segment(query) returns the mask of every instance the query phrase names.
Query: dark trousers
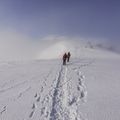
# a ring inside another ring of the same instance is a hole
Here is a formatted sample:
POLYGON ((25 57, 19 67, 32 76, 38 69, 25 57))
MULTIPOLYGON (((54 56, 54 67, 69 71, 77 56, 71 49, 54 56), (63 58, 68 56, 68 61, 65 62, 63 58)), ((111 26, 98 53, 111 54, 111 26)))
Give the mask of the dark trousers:
POLYGON ((67 60, 68 63, 70 58, 70 57, 68 57, 67 60))
POLYGON ((63 59, 63 65, 66 65, 66 59, 63 59))

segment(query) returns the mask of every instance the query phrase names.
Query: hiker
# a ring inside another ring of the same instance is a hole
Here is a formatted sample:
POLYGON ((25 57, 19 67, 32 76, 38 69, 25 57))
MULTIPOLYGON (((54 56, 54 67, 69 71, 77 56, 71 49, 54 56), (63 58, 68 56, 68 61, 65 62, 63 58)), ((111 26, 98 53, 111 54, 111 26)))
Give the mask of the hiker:
POLYGON ((66 52, 63 56, 63 65, 66 65, 67 56, 66 52))
POLYGON ((71 54, 69 53, 71 52, 68 52, 67 57, 67 62, 69 62, 71 54))

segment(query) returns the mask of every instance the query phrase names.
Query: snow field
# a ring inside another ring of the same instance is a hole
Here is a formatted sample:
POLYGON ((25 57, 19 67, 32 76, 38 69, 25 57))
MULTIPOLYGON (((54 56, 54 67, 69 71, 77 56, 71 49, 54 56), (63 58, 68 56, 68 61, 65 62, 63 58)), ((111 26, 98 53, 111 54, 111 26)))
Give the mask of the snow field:
POLYGON ((120 91, 119 93, 120 85, 120 76, 119 72, 120 66, 120 57, 107 52, 107 54, 102 51, 100 56, 98 58, 93 56, 89 57, 84 57, 73 59, 65 66, 61 66, 62 62, 58 60, 52 60, 46 61, 48 60, 22 61, 0 62, 0 120, 102 120, 120 120, 120 96, 120 91))
POLYGON ((57 120, 83 120, 82 117, 82 113, 79 112, 78 105, 83 103, 86 98, 86 88, 84 84, 84 79, 85 79, 81 72, 79 68, 75 67, 73 63, 72 62, 65 66, 62 66, 60 61, 54 60, 56 61, 41 61, 19 62, 1 62, 0 67, 1 65, 0 72, 1 77, 0 82, 0 119, 3 120, 57 120))

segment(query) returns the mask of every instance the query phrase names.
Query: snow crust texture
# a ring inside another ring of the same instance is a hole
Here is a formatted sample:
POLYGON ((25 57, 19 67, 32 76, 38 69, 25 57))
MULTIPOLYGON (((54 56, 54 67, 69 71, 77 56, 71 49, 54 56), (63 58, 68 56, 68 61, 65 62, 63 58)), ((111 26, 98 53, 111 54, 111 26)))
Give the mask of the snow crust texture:
MULTIPOLYGON (((84 77, 79 70, 73 70, 78 78, 77 77, 77 82, 78 82, 76 87, 76 91, 72 92, 72 88, 73 88, 71 80, 75 81, 74 80, 70 78, 69 73, 70 72, 72 71, 69 68, 69 66, 61 66, 60 70, 59 71, 56 76, 55 80, 53 82, 48 94, 45 96, 41 102, 40 114, 40 118, 43 120, 83 120, 82 117, 83 116, 79 113, 78 112, 78 105, 82 100, 85 101, 85 98, 87 94, 86 88, 83 82, 84 81, 84 77)), ((35 106, 33 103, 33 110, 30 114, 29 118, 33 117, 33 115, 35 106)), ((37 101, 38 102, 40 102, 40 96, 38 96, 37 101)), ((37 96, 37 92, 35 96, 36 98, 37 96)), ((41 94, 43 91, 44 90, 41 90, 41 94)), ((42 89, 44 88, 43 86, 42 89)), ((75 91, 75 88, 74 89, 75 91)))
POLYGON ((2 80, 0 82, 0 120, 85 120, 85 119, 80 111, 79 106, 80 104, 84 104, 86 101, 87 92, 86 87, 84 83, 85 77, 81 71, 80 70, 80 66, 74 66, 72 62, 71 62, 65 66, 61 65, 62 64, 57 61, 34 61, 30 62, 1 62, 1 67, 0 72, 2 80))

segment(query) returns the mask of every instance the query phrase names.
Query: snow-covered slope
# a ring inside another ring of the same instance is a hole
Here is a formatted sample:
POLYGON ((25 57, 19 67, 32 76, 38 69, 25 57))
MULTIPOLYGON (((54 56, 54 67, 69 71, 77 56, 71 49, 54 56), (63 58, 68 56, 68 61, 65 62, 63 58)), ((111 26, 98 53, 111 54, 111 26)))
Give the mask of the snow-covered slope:
POLYGON ((91 65, 88 67, 82 69, 82 71, 86 77, 86 81, 88 94, 87 99, 87 103, 82 106, 79 107, 87 118, 90 120, 119 120, 120 118, 120 80, 120 73, 119 75, 120 67, 120 59, 119 57, 117 58, 95 59, 95 60, 92 65, 91 65))
POLYGON ((120 118, 120 91, 119 93, 120 87, 120 73, 119 75, 120 67, 120 57, 118 54, 112 53, 108 51, 92 49, 88 48, 77 48, 76 50, 77 58, 73 58, 66 66, 62 66, 62 60, 44 60, 22 61, 13 61, 7 62, 1 61, 0 64, 0 120, 119 120, 120 118))
POLYGON ((44 61, 22 62, 2 62, 0 65, 1 66, 0 73, 1 78, 0 81, 0 114, 0 118, 3 120, 17 120, 22 119, 26 120, 30 119, 37 120, 46 120, 67 119, 71 120, 80 119, 81 117, 79 113, 78 106, 79 102, 80 102, 85 99, 86 93, 86 89, 83 82, 84 78, 84 77, 80 71, 79 68, 73 66, 72 63, 66 66, 62 66, 60 61, 55 60, 57 61, 44 61))

